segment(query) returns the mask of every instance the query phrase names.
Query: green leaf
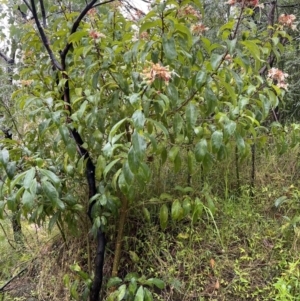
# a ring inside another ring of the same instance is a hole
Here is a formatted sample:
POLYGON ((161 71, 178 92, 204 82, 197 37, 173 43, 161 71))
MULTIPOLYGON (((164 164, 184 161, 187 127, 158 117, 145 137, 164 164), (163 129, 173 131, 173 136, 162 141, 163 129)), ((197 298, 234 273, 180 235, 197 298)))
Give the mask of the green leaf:
POLYGON ((116 286, 120 284, 121 282, 122 284, 122 279, 118 277, 113 277, 109 279, 107 284, 107 288, 115 287, 116 286))
POLYGON ((203 210, 203 205, 201 201, 200 201, 198 197, 197 199, 196 197, 195 202, 192 218, 192 222, 194 223, 201 217, 203 210))
POLYGON ((188 170, 190 176, 194 171, 194 162, 195 156, 193 152, 189 150, 188 153, 188 170))
POLYGON ((101 71, 102 70, 98 70, 93 76, 92 81, 92 86, 94 89, 98 89, 97 88, 99 82, 99 78, 101 71))
POLYGON ((165 284, 164 281, 160 280, 162 279, 154 278, 149 278, 147 281, 147 283, 151 284, 155 286, 159 289, 163 289, 165 288, 165 284))
POLYGON ((112 139, 115 135, 118 130, 125 121, 127 121, 127 117, 123 119, 116 123, 112 128, 109 134, 109 135, 108 139, 110 143, 112 143, 112 139))
POLYGON ((78 42, 80 41, 82 37, 87 36, 87 32, 85 31, 78 31, 70 35, 68 39, 68 43, 78 42))
POLYGON ((26 208, 25 210, 26 212, 31 209, 32 209, 34 205, 34 201, 35 195, 31 194, 28 190, 25 190, 22 197, 22 203, 25 207, 26 208))
POLYGON ((236 122, 235 122, 231 120, 229 122, 225 124, 224 129, 225 134, 229 135, 227 136, 232 136, 234 133, 236 129, 236 122))
POLYGON ((276 199, 274 204, 276 208, 277 207, 278 207, 288 200, 287 196, 282 196, 276 199))
POLYGON ((206 72, 203 71, 199 71, 196 76, 195 80, 195 84, 197 88, 198 89, 199 89, 205 84, 207 80, 207 76, 206 72))
POLYGON ((174 146, 174 148, 173 146, 169 152, 168 156, 172 163, 173 161, 174 163, 176 156, 177 156, 180 149, 178 146, 174 146))
POLYGON ((177 135, 181 132, 183 125, 183 120, 180 114, 178 113, 176 113, 173 119, 173 130, 175 135, 177 135))
POLYGON ((168 85, 166 90, 168 98, 170 99, 171 103, 171 107, 174 108, 178 105, 179 100, 178 95, 178 91, 175 85, 171 83, 168 84, 170 85, 168 85))
POLYGON ((171 213, 172 220, 176 221, 181 219, 183 218, 183 214, 184 212, 180 202, 177 198, 172 204, 171 213))
POLYGON ((145 217, 146 222, 150 222, 151 220, 151 216, 149 210, 147 208, 143 207, 142 212, 143 210, 144 219, 145 217))
POLYGON ((118 158, 114 160, 108 164, 105 168, 103 172, 104 178, 106 181, 106 177, 108 173, 112 168, 121 158, 118 158))
POLYGON ((213 70, 215 70, 219 67, 222 60, 224 56, 224 54, 212 54, 211 59, 211 63, 213 70))
POLYGON ((191 202, 190 198, 186 197, 184 200, 182 205, 184 216, 186 216, 190 214, 192 206, 191 207, 191 202))
POLYGON ((139 289, 138 289, 134 299, 134 301, 144 301, 144 290, 143 286, 140 286, 139 289))
POLYGON ((207 195, 207 193, 205 196, 207 204, 207 208, 210 210, 213 215, 214 215, 215 211, 216 211, 216 207, 213 200, 210 196, 211 195, 207 195))
POLYGON ((190 47, 192 43, 192 36, 191 32, 187 26, 179 23, 177 23, 176 25, 175 23, 175 27, 174 25, 176 31, 178 31, 178 32, 183 34, 186 40, 186 47, 190 47))
POLYGON ((132 143, 135 154, 137 155, 140 160, 144 157, 147 145, 146 141, 143 136, 142 136, 135 130, 132 136, 132 143))
POLYGON ((149 118, 147 118, 148 121, 153 123, 156 127, 157 128, 159 128, 165 135, 167 138, 169 135, 169 133, 165 126, 160 122, 157 121, 149 118))
POLYGON ((58 176, 55 175, 52 171, 43 169, 39 169, 40 173, 49 179, 55 186, 59 186, 61 182, 58 176))
POLYGON ((121 285, 118 289, 118 291, 117 300, 120 301, 125 297, 126 291, 126 284, 121 285))
POLYGON ((174 161, 174 172, 177 173, 181 170, 182 161, 181 158, 180 153, 177 153, 177 154, 174 161))
POLYGON ((163 204, 160 209, 160 215, 159 213, 160 223, 161 229, 164 230, 166 229, 168 220, 168 207, 164 204, 163 204))
POLYGON ((218 100, 216 96, 213 91, 209 88, 206 88, 205 91, 204 97, 206 104, 206 114, 209 115, 215 111, 215 107, 217 106, 218 100))
POLYGON ((31 169, 27 171, 24 179, 23 185, 25 189, 29 189, 33 180, 35 176, 35 172, 36 172, 34 167, 31 168, 31 169))
POLYGON ((137 282, 135 278, 132 278, 130 281, 129 285, 128 286, 128 296, 129 294, 128 298, 130 295, 130 299, 131 297, 132 299, 135 294, 137 289, 137 282))
POLYGON ((195 157, 196 161, 201 162, 204 160, 206 153, 207 155, 208 149, 207 143, 206 139, 202 139, 196 144, 194 154, 195 152, 195 157))
POLYGON ((49 182, 45 180, 43 181, 42 181, 41 185, 44 192, 47 197, 52 203, 56 204, 56 202, 58 198, 58 193, 54 186, 49 182))
POLYGON ((220 148, 222 144, 223 140, 223 132, 222 132, 218 130, 214 132, 211 137, 212 144, 212 148, 214 152, 217 152, 220 148))
POLYGON ((177 56, 176 48, 175 45, 175 41, 173 37, 172 38, 168 38, 165 36, 163 36, 162 41, 165 57, 170 60, 174 60, 177 56))
POLYGON ((153 301, 153 298, 151 292, 146 288, 144 288, 144 301, 153 301))
POLYGON ((7 149, 3 149, 2 151, 1 149, 0 156, 0 163, 4 166, 6 166, 9 160, 9 153, 7 149))
POLYGON ((231 54, 232 55, 236 47, 237 38, 236 40, 236 38, 234 39, 227 39, 226 41, 228 49, 229 54, 231 54))
POLYGON ((128 161, 129 167, 132 172, 132 173, 136 174, 138 173, 141 162, 139 158, 136 154, 133 148, 134 147, 131 147, 128 153, 128 161))
POLYGON ((143 32, 147 30, 152 28, 156 29, 157 28, 161 28, 162 24, 162 23, 161 19, 157 19, 157 20, 149 22, 144 22, 140 27, 139 33, 141 34, 143 32))
POLYGON ((134 179, 134 175, 130 169, 128 162, 127 160, 123 166, 123 169, 122 169, 125 180, 129 186, 130 185, 131 185, 134 179))
POLYGON ((96 179, 99 181, 101 180, 101 178, 106 166, 106 162, 105 158, 101 155, 100 155, 97 160, 95 172, 96 179))
POLYGON ((190 141, 192 140, 192 136, 194 132, 194 130, 193 132, 197 119, 197 111, 196 106, 192 103, 190 102, 186 107, 185 113, 186 117, 187 135, 190 141))
POLYGON ((16 170, 16 162, 8 162, 5 168, 5 170, 9 179, 12 180, 15 174, 16 170))
POLYGON ((161 163, 162 165, 166 162, 168 155, 166 147, 162 147, 161 152, 161 163))
POLYGON ((133 122, 136 129, 139 130, 143 129, 145 122, 145 116, 142 110, 137 110, 133 113, 132 118, 133 122))

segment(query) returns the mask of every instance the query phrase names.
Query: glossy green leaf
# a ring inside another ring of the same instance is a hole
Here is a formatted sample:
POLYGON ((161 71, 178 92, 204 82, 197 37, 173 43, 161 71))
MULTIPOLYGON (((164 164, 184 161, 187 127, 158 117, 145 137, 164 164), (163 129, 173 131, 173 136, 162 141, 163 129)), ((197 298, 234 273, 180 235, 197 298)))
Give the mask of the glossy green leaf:
POLYGON ((145 122, 146 121, 145 116, 142 110, 138 110, 133 113, 132 118, 134 125, 137 130, 139 130, 143 129, 145 122))
POLYGON ((174 38, 168 38, 165 36, 163 36, 162 41, 163 48, 164 50, 165 57, 170 60, 172 60, 176 58, 177 56, 176 48, 175 46, 175 42, 174 38))
POLYGON ((12 180, 14 177, 16 170, 16 162, 8 162, 6 166, 5 165, 5 170, 9 179, 12 180))
POLYGON ((142 136, 135 130, 132 136, 132 143, 135 154, 139 157, 137 158, 142 158, 144 157, 147 145, 146 141, 143 136, 142 136))
POLYGON ((44 194, 48 197, 47 198, 55 204, 57 199, 58 199, 58 193, 55 187, 49 182, 45 180, 41 183, 44 194))
POLYGON ((171 214, 172 220, 176 221, 182 219, 184 214, 184 212, 180 202, 177 198, 172 204, 171 210, 171 214))
POLYGON ((87 36, 87 32, 85 31, 79 31, 75 32, 69 36, 68 40, 68 44, 69 43, 79 42, 80 41, 82 37, 87 36))
POLYGON ((97 160, 95 171, 95 175, 97 180, 100 181, 103 173, 105 169, 106 165, 106 161, 104 157, 101 155, 100 155, 97 160))
POLYGON ((194 209, 193 207, 192 221, 193 223, 197 222, 200 217, 201 217, 203 210, 203 205, 201 201, 200 202, 199 198, 196 198, 195 200, 194 209))
POLYGON ((168 207, 164 204, 163 204, 160 209, 159 220, 160 218, 160 225, 162 230, 165 230, 167 226, 169 212, 168 214, 168 207))
POLYGON ((118 277, 111 277, 113 278, 109 278, 107 285, 107 288, 109 288, 119 285, 121 282, 122 284, 122 279, 118 277))
POLYGON ((206 72, 202 71, 199 71, 196 76, 195 81, 196 86, 199 90, 206 82, 207 80, 207 77, 206 72))
POLYGON ((168 156, 172 163, 173 162, 174 162, 177 155, 178 155, 180 148, 177 146, 175 146, 171 148, 168 154, 168 156))
POLYGON ((36 171, 34 167, 32 167, 32 168, 28 170, 25 176, 24 180, 23 185, 25 189, 29 189, 33 180, 35 176, 36 171))
POLYGON ((177 153, 177 154, 174 161, 174 172, 177 173, 181 170, 182 162, 180 153, 177 153))
POLYGON ((128 162, 128 161, 124 163, 122 171, 123 171, 123 173, 125 180, 129 186, 130 185, 131 185, 134 179, 134 175, 130 169, 128 162))
POLYGON ((126 284, 122 284, 124 285, 121 285, 118 289, 117 301, 119 301, 123 300, 123 299, 125 296, 126 292, 126 288, 127 288, 126 284))
POLYGON ((106 179, 108 173, 117 162, 120 161, 121 158, 118 158, 114 160, 109 163, 105 168, 103 172, 104 178, 106 179))
POLYGON ((6 166, 9 160, 9 153, 7 149, 2 149, 0 152, 0 163, 4 166, 6 166))
POLYGON ((164 281, 160 280, 162 279, 154 278, 149 278, 147 281, 147 283, 155 286, 159 289, 163 289, 165 288, 165 284, 164 281))
POLYGON ((153 297, 150 291, 146 288, 144 288, 144 301, 153 301, 153 297))
MULTIPOLYGON (((40 173, 47 178, 56 186, 58 186, 60 183, 61 182, 58 176, 51 171, 49 170, 43 169, 39 169, 40 173)), ((25 183, 25 180, 24 181, 25 183)))
POLYGON ((196 106, 192 103, 190 102, 186 107, 185 113, 186 117, 187 137, 188 135, 189 140, 191 140, 194 132, 193 130, 195 126, 197 119, 197 111, 196 106))
POLYGON ((212 143, 212 147, 213 151, 218 151, 220 148, 223 142, 223 132, 219 131, 216 131, 212 134, 211 139, 212 143))
POLYGON ((204 158, 208 151, 208 148, 206 139, 201 139, 196 145, 194 150, 195 156, 196 161, 201 162, 205 159, 204 158))
POLYGON ((173 121, 173 130, 176 136, 177 135, 178 135, 181 131, 183 127, 183 120, 180 114, 178 113, 177 112, 174 116, 173 121))
POLYGON ((215 69, 219 68, 220 65, 224 57, 224 54, 212 54, 211 59, 211 63, 213 70, 217 70, 215 69))
POLYGON ((139 289, 138 289, 134 299, 134 301, 144 301, 144 290, 143 286, 140 286, 139 289))

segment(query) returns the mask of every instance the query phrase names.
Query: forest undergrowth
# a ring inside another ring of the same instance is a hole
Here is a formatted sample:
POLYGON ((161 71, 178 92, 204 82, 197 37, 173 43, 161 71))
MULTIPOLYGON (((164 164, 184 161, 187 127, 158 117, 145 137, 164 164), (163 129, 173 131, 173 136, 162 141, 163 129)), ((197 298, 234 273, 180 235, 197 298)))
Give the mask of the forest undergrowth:
MULTIPOLYGON (((298 154, 299 149, 295 149, 291 152, 280 156, 271 151, 267 154, 256 154, 255 187, 250 189, 252 160, 239 163, 239 187, 237 183, 234 157, 225 163, 221 163, 208 174, 204 174, 201 169, 197 170, 189 178, 184 168, 175 175, 171 166, 166 165, 160 169, 154 160, 152 167, 153 179, 150 185, 136 195, 137 203, 127 214, 127 219, 123 242, 123 247, 118 276, 126 282, 129 273, 137 273, 140 279, 157 278, 165 282, 164 289, 153 288, 154 300, 190 301, 196 300, 300 300, 300 229, 299 225, 300 217, 300 178, 298 154), (201 218, 195 223, 189 218, 169 223, 165 230, 161 230, 159 218, 159 202, 171 202, 177 198, 181 198, 183 194, 200 198, 205 205, 201 218)), ((1 267, 0 274, 0 289, 11 280, 0 292, 0 300, 53 300, 82 300, 82 295, 89 280, 85 277, 91 266, 90 246, 93 242, 91 234, 89 240, 83 239, 88 220, 82 218, 78 223, 77 235, 69 236, 68 240, 64 240, 57 228, 49 234, 43 226, 23 224, 24 240, 22 247, 14 244, 8 219, 1 221, 0 240, 1 267)), ((112 228, 107 235, 108 242, 104 270, 106 284, 111 276, 115 239, 111 233, 115 233, 112 228)))

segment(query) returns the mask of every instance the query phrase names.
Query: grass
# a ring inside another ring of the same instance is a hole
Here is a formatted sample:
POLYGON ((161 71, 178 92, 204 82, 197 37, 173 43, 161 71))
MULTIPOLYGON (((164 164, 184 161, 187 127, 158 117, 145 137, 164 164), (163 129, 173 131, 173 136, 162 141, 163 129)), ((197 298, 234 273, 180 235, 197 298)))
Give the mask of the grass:
MULTIPOLYGON (((241 186, 239 191, 236 186, 234 161, 227 161, 205 175, 199 170, 195 170, 191 184, 194 191, 187 193, 191 199, 199 197, 209 209, 204 210, 200 219, 194 224, 189 216, 179 221, 169 221, 165 230, 161 230, 159 219, 159 206, 164 203, 171 207, 171 203, 176 199, 183 200, 184 194, 173 188, 177 185, 187 186, 187 175, 184 168, 176 175, 168 164, 159 170, 153 166, 153 183, 136 193, 136 201, 132 206, 127 218, 119 275, 122 279, 130 272, 137 272, 140 276, 161 278, 166 284, 163 290, 152 289, 154 300, 168 301, 224 300, 228 301, 259 300, 300 300, 300 270, 299 241, 300 235, 299 218, 299 205, 300 193, 297 189, 300 179, 297 150, 286 155, 278 156, 270 153, 267 158, 262 154, 257 156, 256 184, 254 198, 250 192, 250 162, 241 163, 241 186), (153 203, 153 197, 159 198, 161 193, 168 193, 172 198, 153 203), (286 196, 288 201, 277 208, 273 204, 280 196, 286 196), (145 218, 142 213, 143 206, 150 212, 150 220, 145 218), (203 182, 203 178, 209 184, 206 188, 203 182), (203 197, 205 193, 210 197, 203 197)), ((79 274, 88 272, 89 251, 86 241, 79 238, 69 237, 66 245, 59 235, 49 237, 46 232, 37 235, 32 229, 25 232, 28 242, 26 248, 21 252, 14 252, 7 243, 5 238, 0 236, 0 250, 5 259, 1 264, 5 274, 2 283, 8 278, 23 261, 34 259, 28 275, 33 278, 36 285, 32 287, 31 294, 38 300, 75 300, 76 292, 83 292, 86 287, 79 274)), ((108 233, 108 242, 105 267, 105 283, 110 278, 114 246, 114 226, 110 226, 108 233)), ((6 300, 16 300, 16 295, 13 287, 6 295, 6 300)))

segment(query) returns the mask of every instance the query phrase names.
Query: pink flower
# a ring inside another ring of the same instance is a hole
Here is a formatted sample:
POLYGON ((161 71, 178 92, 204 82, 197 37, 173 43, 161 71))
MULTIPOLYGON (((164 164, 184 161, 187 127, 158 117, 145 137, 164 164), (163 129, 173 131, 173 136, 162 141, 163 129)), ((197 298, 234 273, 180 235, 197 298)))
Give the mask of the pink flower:
POLYGON ((289 74, 285 73, 277 68, 271 68, 268 72, 268 78, 273 80, 276 81, 276 85, 280 88, 286 89, 287 91, 288 84, 286 83, 285 82, 286 77, 288 77, 288 75, 289 74))
POLYGON ((296 18, 296 16, 292 14, 290 15, 285 14, 281 14, 278 19, 279 24, 283 24, 281 25, 291 28, 293 30, 295 30, 297 25, 298 24, 294 23, 294 22, 296 18))

